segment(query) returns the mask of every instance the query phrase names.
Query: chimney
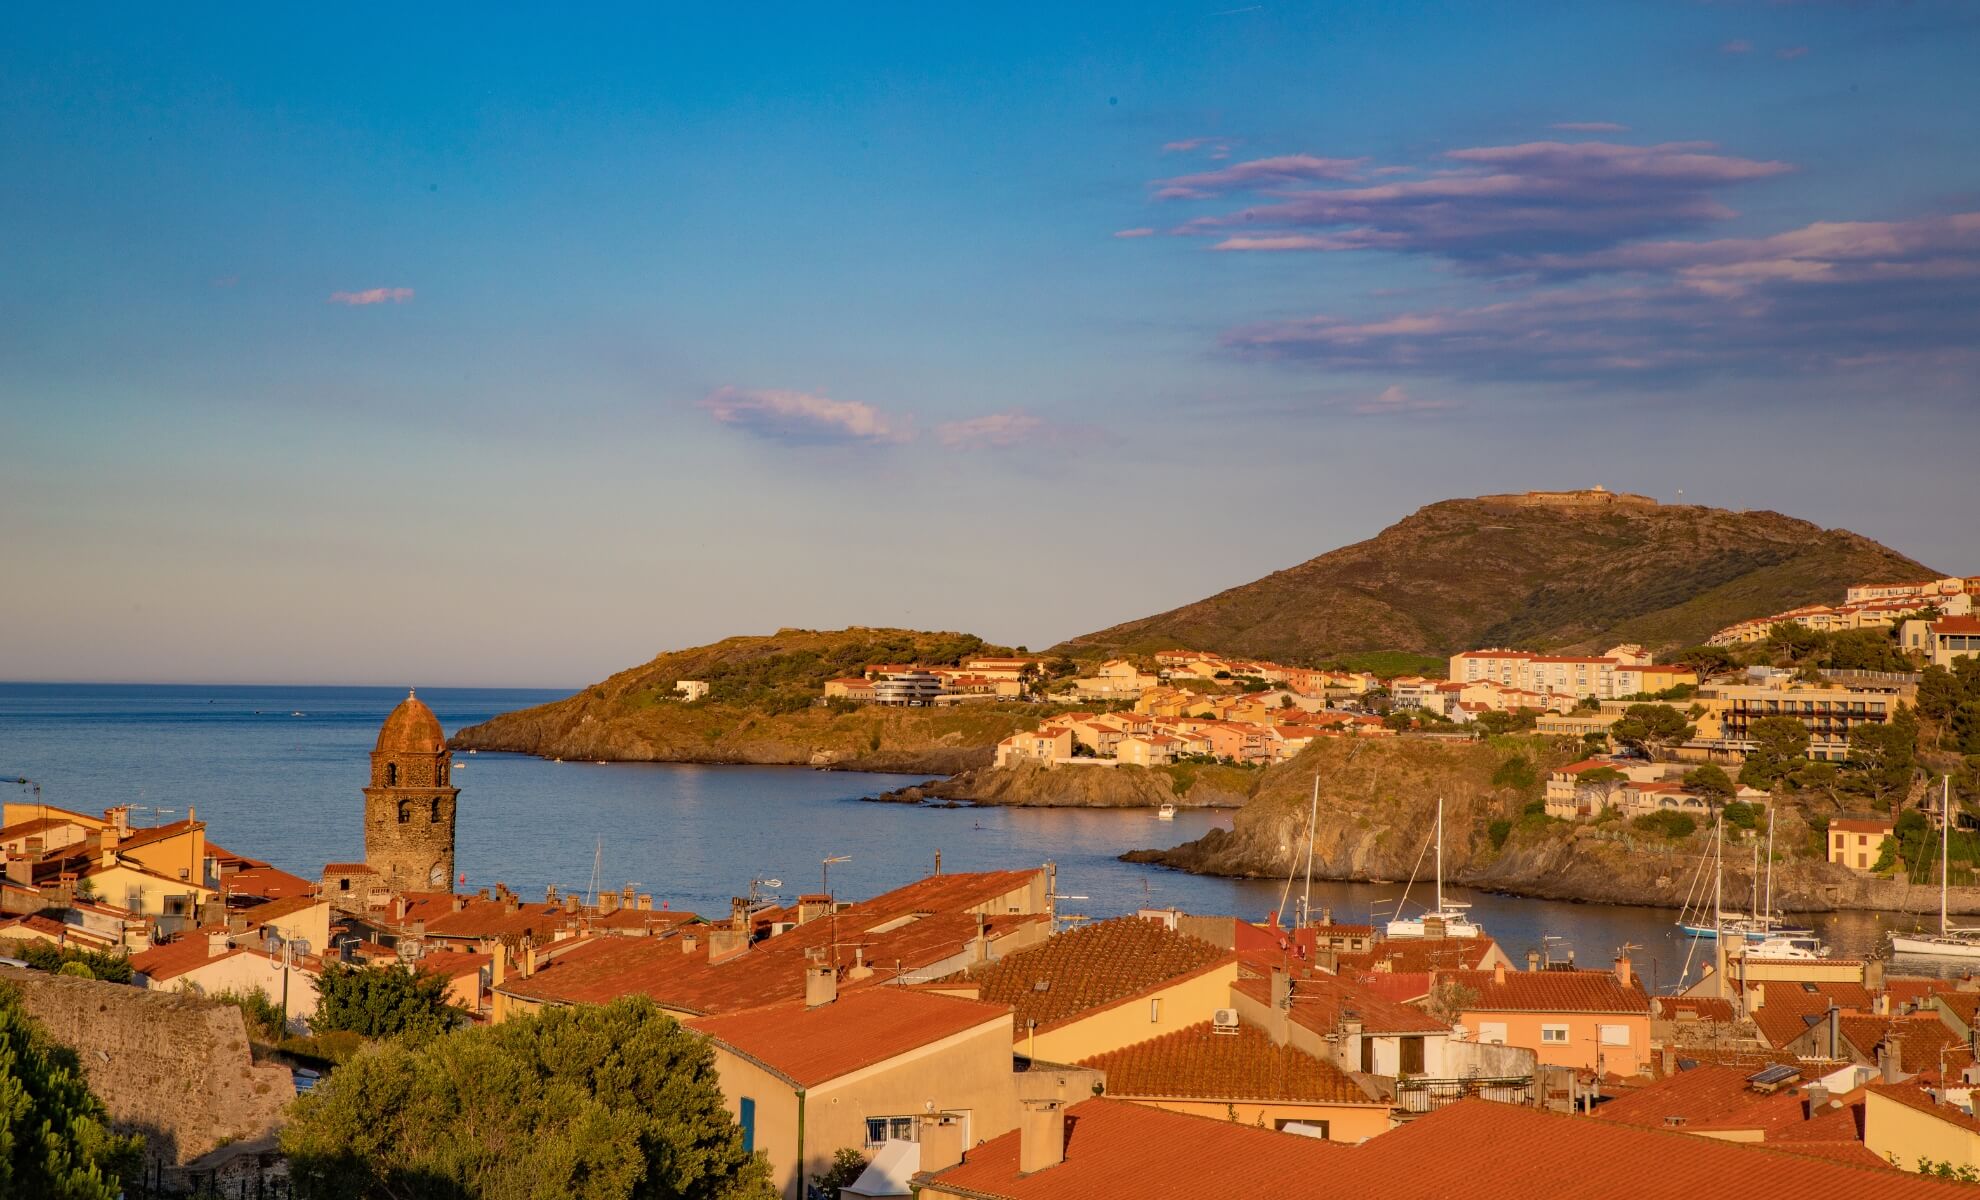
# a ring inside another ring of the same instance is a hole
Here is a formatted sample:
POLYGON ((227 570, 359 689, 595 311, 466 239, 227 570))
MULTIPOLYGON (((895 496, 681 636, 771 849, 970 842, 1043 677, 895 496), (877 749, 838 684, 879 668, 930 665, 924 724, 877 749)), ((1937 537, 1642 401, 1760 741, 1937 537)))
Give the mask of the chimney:
POLYGON ((1503 985, 1506 981, 1506 965, 1502 958, 1494 963, 1493 972, 1493 980, 1496 985, 1503 985))
POLYGON ((394 922, 404 920, 409 906, 405 894, 394 894, 393 901, 394 922))
POLYGON ((458 913, 464 911, 467 903, 467 899, 466 895, 454 894, 451 900, 451 911, 458 913))
POLYGON ((1526 954, 1527 971, 1538 971, 1540 968, 1540 953, 1536 950, 1529 950, 1526 954))
POLYGON ((1318 925, 1325 927, 1331 927, 1333 923, 1332 911, 1330 907, 1323 907, 1320 911, 1320 915, 1318 925))
POLYGON ((553 883, 546 886, 546 896, 545 903, 551 905, 556 905, 560 903, 557 885, 553 883))
POLYGON ((525 937, 523 941, 523 965, 522 974, 524 978, 529 978, 536 973, 538 965, 536 948, 532 938, 525 937))
POLYGON ((1065 1128, 1064 1101, 1057 1099, 1023 1101, 1020 1128, 1020 1177, 1061 1164, 1064 1158, 1065 1128))
POLYGON ((425 923, 424 919, 414 919, 410 925, 410 936, 414 938, 423 938, 425 934, 425 923))
POLYGON ((240 934, 246 932, 248 927, 248 917, 244 914, 228 914, 224 920, 228 934, 240 934))
POLYGON ((837 973, 834 967, 828 964, 807 966, 805 977, 805 1002, 808 1010, 833 1003, 837 997, 837 973))
POLYGON ((976 916, 976 930, 973 940, 973 962, 980 963, 989 960, 988 917, 978 912, 976 916))
POLYGON ((1291 1007, 1292 983, 1290 975, 1283 967, 1273 967, 1270 981, 1270 999, 1273 1010, 1284 1011, 1291 1007))
POLYGON ((619 906, 626 909, 631 909, 635 906, 636 896, 634 885, 628 883, 622 890, 620 897, 619 906))
POLYGON ((513 915, 517 913, 520 907, 518 898, 504 888, 501 892, 501 900, 503 911, 506 915, 513 915))
POLYGON ((698 948, 699 944, 699 940, 695 935, 687 934, 681 938, 682 953, 692 955, 698 948))
POLYGON ((1873 994, 1873 1006, 1872 1010, 1875 1015, 1889 1017, 1890 1013, 1890 997, 1888 992, 1879 991, 1873 994))
POLYGON ((105 820, 115 828, 118 840, 128 837, 130 828, 129 819, 129 808, 125 806, 118 806, 105 810, 105 820))
POLYGON ((934 853, 934 867, 933 874, 939 877, 942 873, 942 857, 941 852, 938 848, 934 853))
POLYGON ((647 893, 640 893, 637 897, 637 911, 646 912, 652 911, 653 905, 653 898, 651 894, 647 893))
POLYGON ((209 958, 218 957, 228 952, 231 947, 230 936, 226 930, 213 930, 208 933, 207 953, 209 958))
POLYGON ((732 930, 742 934, 746 939, 749 932, 749 922, 748 903, 744 898, 732 897, 730 924, 732 930))
POLYGON ((1882 959, 1871 958, 1865 963, 1863 982, 1865 989, 1873 993, 1882 993, 1885 989, 1886 964, 1882 959))
POLYGON ((749 945, 747 931, 717 926, 709 929, 709 951, 708 960, 711 965, 726 961, 747 950, 749 945))
POLYGON ((576 914, 579 910, 581 901, 577 893, 563 895, 561 903, 565 914, 576 914))
POLYGON ((598 915, 606 916, 616 912, 619 906, 620 896, 615 892, 600 892, 598 899, 598 915))
POLYGON ((1617 979, 1624 988, 1630 988, 1633 983, 1633 968, 1631 960, 1626 952, 1615 959, 1614 968, 1617 979))
POLYGON ((943 1115, 939 1116, 927 1115, 921 1118, 919 1131, 920 1157, 919 1169, 923 1172, 934 1172, 956 1165, 963 1160, 963 1121, 953 1116, 943 1115))
POLYGON ((1804 1090, 1806 1105, 1806 1119, 1812 1119, 1821 1114, 1828 1106, 1830 1097, 1826 1086, 1819 1084, 1810 1084, 1804 1090))
POLYGON ((7 882, 24 887, 32 887, 32 860, 26 857, 9 854, 6 856, 5 875, 7 882))
POLYGON ((506 982, 509 959, 509 953, 506 944, 497 941, 490 949, 491 959, 491 988, 500 988, 506 982))
POLYGON ((1894 1048, 1887 1040, 1879 1043, 1876 1049, 1876 1062, 1881 1083, 1890 1084, 1898 1082, 1902 1072, 1899 1057, 1894 1048))

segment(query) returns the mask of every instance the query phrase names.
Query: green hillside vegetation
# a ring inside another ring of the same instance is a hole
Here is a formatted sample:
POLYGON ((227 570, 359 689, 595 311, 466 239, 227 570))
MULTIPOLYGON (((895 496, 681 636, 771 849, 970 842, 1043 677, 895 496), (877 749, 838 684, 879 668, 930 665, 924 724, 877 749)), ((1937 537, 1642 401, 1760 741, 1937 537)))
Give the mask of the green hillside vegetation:
POLYGON ((818 760, 944 772, 985 764, 996 741, 1061 709, 1011 701, 909 709, 843 703, 819 704, 824 683, 881 662, 955 666, 967 657, 1015 653, 969 634, 855 627, 839 631, 781 630, 774 635, 734 637, 710 645, 665 653, 562 700, 501 716, 457 733, 452 742, 459 749, 510 750, 558 757, 664 761, 803 763, 818 760), (708 697, 689 704, 673 689, 681 680, 703 680, 711 685, 708 697))
POLYGON ((1631 640, 1660 651, 1700 643, 1725 625, 1814 602, 1836 602, 1847 585, 1867 579, 1927 578, 1939 573, 1867 538, 1765 511, 1737 512, 1692 505, 1595 508, 1524 507, 1478 499, 1458 499, 1427 506, 1369 539, 1177 609, 1072 639, 1056 649, 1082 657, 1183 647, 1313 666, 1375 650, 1439 656, 1488 645, 1512 645, 1541 650, 1589 650, 1631 640))

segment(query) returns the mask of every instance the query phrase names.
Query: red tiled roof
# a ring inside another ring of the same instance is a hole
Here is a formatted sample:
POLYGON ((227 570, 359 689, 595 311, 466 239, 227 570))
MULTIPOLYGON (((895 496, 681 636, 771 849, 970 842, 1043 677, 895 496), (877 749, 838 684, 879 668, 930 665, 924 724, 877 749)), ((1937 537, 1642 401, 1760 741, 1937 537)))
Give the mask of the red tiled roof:
POLYGON ((716 1041, 775 1070, 802 1087, 812 1088, 857 1070, 882 1063, 957 1034, 994 1024, 1008 1038, 1010 1006, 895 987, 872 987, 842 994, 831 1003, 810 1008, 800 999, 718 1016, 697 1018, 687 1023, 716 1041))
POLYGON ((166 981, 210 962, 245 952, 242 947, 232 946, 218 954, 210 953, 209 934, 225 932, 225 927, 216 925, 196 929, 182 934, 174 941, 150 948, 131 957, 131 969, 155 981, 166 981))
POLYGON ((476 973, 492 964, 493 956, 484 953, 441 951, 427 954, 415 962, 415 969, 423 973, 438 975, 448 979, 453 979, 476 973))
POLYGON ((1387 1106, 1387 1102, 1369 1096, 1336 1066, 1290 1046, 1278 1046, 1267 1033, 1248 1024, 1220 1033, 1208 1021, 1082 1061, 1080 1065, 1105 1071, 1107 1095, 1140 1099, 1174 1099, 1370 1105, 1387 1106))
POLYGON ((1657 1015, 1668 1018, 1687 1013, 1699 1020, 1731 1024, 1737 1017, 1732 1000, 1721 997, 1697 996, 1660 996, 1653 998, 1653 1009, 1657 1015))
POLYGON ((351 874, 378 873, 365 862, 335 862, 325 864, 323 869, 325 874, 351 874))
POLYGON ((1092 1099, 1066 1109, 1065 1158, 1058 1165, 1026 1175, 1019 1174, 1021 1134, 1013 1131, 967 1151, 964 1163, 916 1178, 939 1191, 1007 1200, 1089 1200, 1130 1196, 1142 1200, 1260 1200, 1264 1197, 1340 1195, 1343 1181, 1331 1173, 1347 1165, 1355 1151, 1328 1141, 1108 1099, 1092 1099))
MULTIPOLYGON (((1822 990, 1812 990, 1789 983, 1768 981, 1762 994, 1763 1003, 1749 1012, 1750 1017, 1764 1041, 1776 1049, 1783 1047, 1823 1020, 1832 1005, 1839 1009, 1854 1009, 1859 1001, 1845 992, 1840 995, 1822 990)), ((1859 1002, 1868 1005, 1867 991, 1859 1002)))
POLYGON ((309 910, 327 902, 312 894, 270 901, 245 910, 239 914, 245 918, 250 927, 260 925, 309 910))
POLYGON ((1398 972, 1421 972, 1433 970, 1479 969, 1497 946, 1496 940, 1488 937, 1458 938, 1445 937, 1393 939, 1381 942, 1366 953, 1342 953, 1339 962, 1341 973, 1374 972, 1380 968, 1398 972))
POLYGON ((1942 618, 1932 624, 1931 629, 1934 634, 1980 634, 1980 617, 1968 616, 1951 616, 1942 618))
POLYGON ((1830 820, 1828 828, 1833 831, 1888 834, 1894 830, 1894 822, 1884 818, 1838 818, 1830 820))
POLYGON ((1234 956, 1211 944, 1171 930, 1161 923, 1134 916, 1098 922, 1056 935, 1040 945, 1023 950, 970 974, 981 999, 1008 1004, 1014 1008, 1016 1029, 1022 1034, 1034 1022, 1044 1029, 1170 982, 1234 960, 1234 956))
MULTIPOLYGON (((1389 999, 1339 976, 1317 973, 1295 975, 1292 981, 1291 1020, 1324 1036, 1338 1032, 1344 1020, 1359 1019, 1367 1033, 1383 1035, 1448 1032, 1449 1027, 1421 1010, 1389 999)), ((1271 980, 1264 978, 1239 979, 1233 986, 1235 991, 1261 1004, 1270 1004, 1271 980)))
POLYGON ((4 940, 14 931, 29 932, 64 940, 74 931, 62 922, 37 914, 29 914, 9 918, 0 922, 0 940, 4 940))
POLYGON ((1848 1196, 1852 1200, 1898 1200, 1966 1195, 1966 1186, 1874 1167, 1858 1158, 1816 1157, 1810 1146, 1745 1145, 1668 1130, 1652 1130, 1474 1099, 1433 1112, 1351 1150, 1341 1166, 1366 1184, 1355 1192, 1337 1188, 1333 1194, 1387 1200, 1448 1200, 1452 1197, 1491 1197, 1495 1200, 1562 1200, 1566 1197, 1601 1197, 1605 1200, 1692 1200, 1706 1196, 1848 1196))
POLYGON ((1681 1129, 1694 1132, 1703 1131, 1759 1130, 1766 1139, 1782 1130, 1807 1123, 1805 1101, 1799 1088, 1783 1088, 1767 1095, 1753 1090, 1747 1081, 1756 1071, 1745 1067, 1702 1065, 1631 1090, 1626 1094, 1601 1105, 1594 1114, 1602 1120, 1648 1128, 1663 1128, 1676 1118, 1682 1121, 1681 1129))
POLYGON ((119 852, 167 840, 188 833, 196 826, 203 830, 204 823, 190 818, 163 825, 133 830, 130 835, 119 842, 116 848, 119 852))
POLYGON ((1948 1028, 1935 1013, 1893 1017, 1859 1014, 1842 1015, 1839 1019, 1841 1037, 1866 1060, 1873 1060, 1878 1043, 1887 1043, 1899 1053, 1899 1069, 1908 1073, 1948 1071, 1955 1072, 1974 1060, 1964 1038, 1948 1028))
POLYGON ((1625 988, 1614 972, 1597 970, 1506 971, 1500 981, 1492 971, 1460 971, 1440 974, 1439 978, 1475 990, 1479 1000, 1465 1007, 1473 1011, 1649 1013, 1649 1002, 1639 983, 1625 988))
POLYGON ((314 882, 269 866, 261 866, 238 870, 226 876, 225 883, 227 890, 234 895, 259 897, 271 901, 310 894, 317 887, 314 882))

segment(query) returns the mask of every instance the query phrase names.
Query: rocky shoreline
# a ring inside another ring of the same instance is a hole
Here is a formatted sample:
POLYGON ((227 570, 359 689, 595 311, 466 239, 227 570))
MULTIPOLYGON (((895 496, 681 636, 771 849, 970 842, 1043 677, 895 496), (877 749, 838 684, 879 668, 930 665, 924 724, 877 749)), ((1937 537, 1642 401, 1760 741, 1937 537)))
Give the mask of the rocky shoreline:
POLYGON ((871 802, 1054 808, 1157 808, 1166 803, 1182 808, 1236 808, 1242 806, 1250 793, 1234 789, 1226 778, 1194 778, 1179 792, 1176 777, 1168 772, 1132 766, 1098 767, 1054 767, 1035 764, 1023 764, 1011 767, 971 770, 865 798, 871 802))

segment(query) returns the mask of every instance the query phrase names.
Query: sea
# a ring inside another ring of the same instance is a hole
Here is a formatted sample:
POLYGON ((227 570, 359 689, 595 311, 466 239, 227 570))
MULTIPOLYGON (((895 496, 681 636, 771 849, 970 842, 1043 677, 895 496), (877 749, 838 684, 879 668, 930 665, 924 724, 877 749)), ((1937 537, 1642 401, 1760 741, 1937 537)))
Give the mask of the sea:
MULTIPOLYGON (((789 898, 827 885, 837 896, 864 898, 941 869, 954 872, 1056 866, 1060 913, 1099 919, 1153 907, 1261 919, 1304 894, 1338 921, 1381 921, 1403 900, 1404 885, 1223 879, 1118 861, 1126 849, 1171 846, 1232 822, 1230 811, 1183 810, 1168 822, 1145 810, 950 808, 867 803, 862 798, 924 778, 787 767, 557 762, 516 754, 457 753, 453 782, 461 788, 456 864, 469 890, 505 883, 528 899, 546 892, 632 886, 674 909, 718 916, 748 891, 789 898)), ((92 813, 120 804, 134 807, 133 822, 152 825, 196 815, 224 848, 314 879, 326 862, 362 859, 362 789, 377 728, 404 693, 388 687, 0 684, 0 796, 92 813)), ((1678 932, 1670 909, 1541 901, 1452 888, 1447 898, 1472 905, 1472 918, 1520 961, 1527 950, 1604 965, 1627 945, 1640 972, 1662 989, 1694 977, 1712 953, 1678 932)), ((441 688, 419 691, 449 732, 504 712, 562 698, 561 690, 441 688)), ((1888 926, 1913 920, 1884 913, 1819 914, 1809 921, 1840 956, 1880 953, 1888 926)), ((1958 968, 1923 959, 1899 969, 1929 975, 1958 968)), ((1406 899, 1413 910, 1431 897, 1420 880, 1406 899)))

